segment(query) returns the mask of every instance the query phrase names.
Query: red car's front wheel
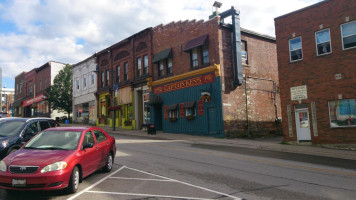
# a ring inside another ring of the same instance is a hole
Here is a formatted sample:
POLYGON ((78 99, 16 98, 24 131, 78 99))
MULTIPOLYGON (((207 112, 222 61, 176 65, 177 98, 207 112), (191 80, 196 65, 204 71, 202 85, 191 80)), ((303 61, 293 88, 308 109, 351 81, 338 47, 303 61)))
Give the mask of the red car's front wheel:
POLYGON ((75 193, 77 191, 79 184, 80 177, 79 172, 79 171, 78 167, 74 167, 74 168, 71 175, 69 182, 69 184, 67 190, 68 193, 75 193))

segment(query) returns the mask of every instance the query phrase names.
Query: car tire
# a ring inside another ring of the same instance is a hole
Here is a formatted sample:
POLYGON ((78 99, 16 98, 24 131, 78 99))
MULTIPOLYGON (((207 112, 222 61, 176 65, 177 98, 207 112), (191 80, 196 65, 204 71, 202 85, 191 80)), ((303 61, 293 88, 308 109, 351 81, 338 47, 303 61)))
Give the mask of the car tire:
POLYGON ((80 178, 79 170, 77 166, 73 169, 69 182, 69 184, 67 188, 68 189, 66 189, 69 194, 72 194, 76 192, 79 186, 80 178))
POLYGON ((107 158, 105 166, 102 168, 102 171, 106 172, 110 172, 112 170, 113 164, 113 157, 112 153, 109 153, 108 157, 107 158))

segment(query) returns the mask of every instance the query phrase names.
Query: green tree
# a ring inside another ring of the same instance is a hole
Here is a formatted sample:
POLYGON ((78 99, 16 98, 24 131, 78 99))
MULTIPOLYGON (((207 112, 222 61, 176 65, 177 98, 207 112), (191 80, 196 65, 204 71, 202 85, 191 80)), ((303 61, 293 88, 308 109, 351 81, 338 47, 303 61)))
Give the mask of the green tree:
POLYGON ((72 111, 72 87, 73 83, 72 78, 72 74, 71 65, 67 64, 55 77, 52 85, 46 89, 46 92, 48 96, 46 100, 49 104, 50 108, 57 110, 66 112, 68 115, 68 119, 70 118, 70 114, 72 111))

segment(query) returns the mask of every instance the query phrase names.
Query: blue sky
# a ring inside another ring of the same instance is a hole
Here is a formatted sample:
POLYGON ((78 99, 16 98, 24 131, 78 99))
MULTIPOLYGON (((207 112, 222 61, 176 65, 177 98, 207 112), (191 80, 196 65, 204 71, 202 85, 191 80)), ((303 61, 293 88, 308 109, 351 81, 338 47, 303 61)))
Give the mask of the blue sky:
MULTIPOLYGON (((0 0, 0 66, 3 72, 3 85, 14 89, 14 78, 23 71, 29 71, 34 68, 39 67, 49 61, 73 64, 81 61, 94 53, 122 40, 129 36, 146 28, 169 23, 173 21, 200 19, 207 20, 212 11, 212 5, 215 0, 210 1, 204 0, 113 0, 21 0, 0 0)), ((219 11, 226 10, 233 6, 241 11, 241 27, 269 35, 274 36, 274 18, 320 1, 321 0, 250 0, 246 1, 226 0, 220 0, 223 4, 219 11)))

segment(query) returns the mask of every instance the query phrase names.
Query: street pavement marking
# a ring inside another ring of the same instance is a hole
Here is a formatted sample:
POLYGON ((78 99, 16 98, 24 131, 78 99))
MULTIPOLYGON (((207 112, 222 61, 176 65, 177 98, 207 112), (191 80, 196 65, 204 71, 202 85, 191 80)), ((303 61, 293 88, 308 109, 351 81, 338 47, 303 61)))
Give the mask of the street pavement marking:
POLYGON ((181 184, 193 187, 210 192, 218 194, 235 199, 236 200, 242 200, 241 198, 237 197, 227 194, 223 193, 213 190, 208 189, 203 187, 198 186, 188 183, 173 179, 166 177, 165 177, 158 175, 147 172, 132 168, 128 167, 125 166, 125 168, 129 169, 143 173, 144 173, 154 176, 170 180, 174 182, 181 183, 181 184))
POLYGON ((213 199, 201 198, 191 197, 175 196, 156 195, 148 194, 131 193, 127 193, 113 192, 94 191, 87 191, 91 193, 106 194, 121 195, 136 196, 153 197, 169 198, 182 199, 203 200, 215 200, 213 199))
POLYGON ((229 197, 235 200, 241 200, 243 199, 234 196, 206 188, 198 186, 184 182, 166 177, 154 174, 136 169, 125 166, 122 166, 122 167, 95 183, 76 194, 67 199, 68 200, 72 200, 84 193, 88 193, 107 194, 121 195, 136 196, 159 197, 168 198, 184 199, 201 200, 211 200, 206 198, 187 197, 175 196, 157 195, 149 194, 127 193, 112 192, 96 191, 88 191, 91 189, 101 183, 107 179, 111 178, 114 179, 124 179, 139 180, 160 181, 174 182, 178 183, 192 187, 207 191, 213 193, 221 195, 227 197, 229 197), (142 179, 137 178, 115 177, 110 177, 113 175, 119 172, 125 168, 142 173, 161 178, 164 180, 158 179, 142 179))
POLYGON ((89 186, 83 190, 78 193, 77 193, 73 196, 72 196, 66 200, 72 200, 84 193, 86 192, 97 185, 104 181, 110 177, 114 174, 120 171, 126 167, 124 166, 123 166, 117 170, 116 171, 111 173, 105 177, 94 184, 90 186, 89 186))
POLYGON ((114 179, 129 180, 134 180, 149 181, 157 181, 168 182, 172 182, 172 180, 168 180, 156 179, 151 179, 135 178, 119 177, 111 177, 109 178, 114 179))
POLYGON ((165 148, 179 150, 204 154, 209 155, 213 155, 220 156, 226 158, 235 158, 237 157, 242 160, 251 161, 267 164, 283 166, 285 166, 293 168, 302 169, 311 171, 322 172, 333 174, 351 176, 356 176, 356 173, 338 171, 329 169, 325 169, 321 168, 304 166, 303 165, 291 164, 275 161, 269 161, 260 159, 245 157, 247 156, 238 156, 234 155, 234 156, 229 155, 225 155, 225 153, 218 152, 212 153, 214 152, 208 152, 200 150, 191 150, 177 147, 173 147, 165 145, 155 144, 156 145, 150 144, 146 144, 144 145, 159 146, 165 148))

